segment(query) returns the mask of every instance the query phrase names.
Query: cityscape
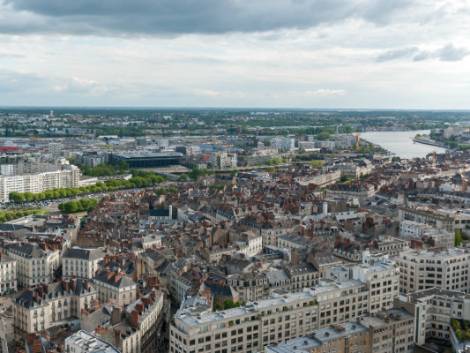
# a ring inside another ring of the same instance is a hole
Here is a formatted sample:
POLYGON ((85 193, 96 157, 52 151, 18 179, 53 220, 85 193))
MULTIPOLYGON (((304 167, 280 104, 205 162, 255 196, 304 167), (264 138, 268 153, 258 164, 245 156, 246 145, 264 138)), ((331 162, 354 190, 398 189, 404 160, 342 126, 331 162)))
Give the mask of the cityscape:
POLYGON ((375 0, 170 0, 100 1, 0 0, 0 353, 470 353, 470 102, 470 5, 469 1, 375 0))

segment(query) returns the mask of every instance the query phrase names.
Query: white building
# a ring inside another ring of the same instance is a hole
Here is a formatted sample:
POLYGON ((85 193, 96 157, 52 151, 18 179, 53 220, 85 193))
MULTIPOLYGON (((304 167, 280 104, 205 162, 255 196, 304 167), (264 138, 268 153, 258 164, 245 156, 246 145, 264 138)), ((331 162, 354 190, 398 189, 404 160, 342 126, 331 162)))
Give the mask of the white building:
POLYGON ((18 285, 24 287, 30 287, 38 284, 51 283, 54 277, 54 271, 59 267, 60 259, 60 254, 59 250, 44 250, 34 243, 14 243, 5 245, 5 251, 7 255, 16 261, 17 275, 18 285))
POLYGON ((98 264, 104 257, 104 253, 99 249, 85 249, 77 247, 72 247, 74 248, 67 249, 63 255, 62 260, 62 272, 64 278, 80 278, 89 279, 93 278, 99 267, 98 264))
POLYGON ((17 265, 16 261, 9 257, 5 255, 1 255, 0 262, 0 294, 2 295, 17 291, 17 265))
POLYGON ((105 270, 97 273, 93 280, 98 292, 98 297, 101 303, 111 303, 119 307, 121 307, 136 300, 137 292, 137 285, 130 277, 122 273, 109 271, 105 270))
POLYGON ((84 330, 80 330, 66 338, 64 344, 66 353, 120 353, 120 351, 112 345, 92 334, 84 330))
POLYGON ((218 169, 227 169, 236 168, 238 164, 238 158, 236 153, 221 152, 217 152, 212 154, 211 153, 210 163, 212 166, 218 169))
POLYGON ((79 280, 75 280, 68 282, 58 282, 40 286, 23 292, 16 298, 14 308, 14 325, 21 333, 35 333, 46 330, 64 321, 74 318, 81 318, 83 313, 96 306, 97 292, 90 282, 79 280))
POLYGON ((363 264, 352 267, 352 278, 367 284, 369 291, 368 313, 374 313, 392 308, 394 300, 399 294, 399 269, 394 262, 386 259, 381 259, 371 264, 363 264))
POLYGON ((295 138, 287 137, 274 137, 271 141, 271 147, 277 149, 281 151, 291 151, 295 149, 295 138))
POLYGON ((174 318, 174 322, 170 328, 170 353, 193 352, 218 353, 227 352, 259 352, 267 345, 281 342, 310 333, 316 329, 345 322, 365 315, 370 307, 369 300, 372 289, 364 283, 354 280, 341 282, 323 281, 313 288, 307 288, 300 292, 284 294, 285 295, 274 294, 271 298, 248 303, 242 307, 214 312, 203 305, 196 305, 185 307, 184 303, 174 318))
POLYGON ((28 192, 37 193, 52 189, 78 187, 81 173, 79 168, 73 165, 63 164, 57 170, 27 174, 15 175, 4 175, 0 176, 0 202, 8 202, 10 193, 17 192, 21 193, 28 192))
POLYGON ((458 248, 448 248, 450 249, 432 251, 430 250, 419 251, 411 249, 401 252, 396 260, 400 270, 400 290, 406 293, 433 288, 438 288, 468 293, 470 289, 469 285, 470 255, 466 250, 458 248))

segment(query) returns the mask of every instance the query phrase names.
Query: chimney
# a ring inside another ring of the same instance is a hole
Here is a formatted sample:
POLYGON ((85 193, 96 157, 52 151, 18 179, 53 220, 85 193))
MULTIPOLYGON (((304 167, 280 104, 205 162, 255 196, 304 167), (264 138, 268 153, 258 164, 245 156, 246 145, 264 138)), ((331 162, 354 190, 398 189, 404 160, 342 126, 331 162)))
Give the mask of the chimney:
POLYGON ((121 312, 120 308, 114 306, 111 315, 111 325, 113 325, 113 326, 121 322, 121 312))
POLYGON ((139 314, 136 310, 133 310, 130 316, 130 324, 132 327, 137 329, 138 328, 139 314))

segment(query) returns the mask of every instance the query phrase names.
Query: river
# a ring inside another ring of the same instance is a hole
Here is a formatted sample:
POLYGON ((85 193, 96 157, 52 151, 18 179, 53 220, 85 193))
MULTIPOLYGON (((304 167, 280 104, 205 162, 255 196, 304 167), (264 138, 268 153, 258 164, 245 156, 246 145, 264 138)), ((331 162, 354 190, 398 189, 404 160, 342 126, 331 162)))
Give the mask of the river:
POLYGON ((446 152, 444 148, 437 147, 414 142, 413 139, 417 134, 429 134, 430 130, 419 130, 417 131, 379 131, 360 133, 361 138, 365 140, 380 146, 389 151, 395 155, 405 159, 410 159, 420 157, 424 157, 428 154, 433 152, 442 153, 446 152))

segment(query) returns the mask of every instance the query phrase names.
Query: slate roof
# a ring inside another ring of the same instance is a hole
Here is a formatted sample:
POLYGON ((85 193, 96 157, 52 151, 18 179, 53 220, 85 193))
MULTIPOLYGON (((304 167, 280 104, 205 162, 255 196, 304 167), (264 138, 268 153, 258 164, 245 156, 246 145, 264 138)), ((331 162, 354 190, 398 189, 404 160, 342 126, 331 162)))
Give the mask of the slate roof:
POLYGON ((85 249, 76 247, 72 247, 74 248, 67 249, 62 257, 67 258, 74 258, 93 261, 94 260, 100 259, 104 257, 104 253, 101 250, 97 249, 85 249))

